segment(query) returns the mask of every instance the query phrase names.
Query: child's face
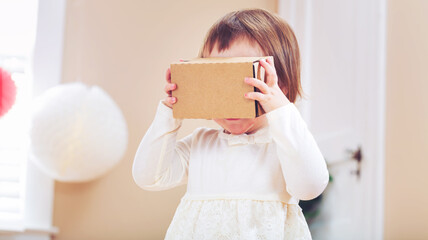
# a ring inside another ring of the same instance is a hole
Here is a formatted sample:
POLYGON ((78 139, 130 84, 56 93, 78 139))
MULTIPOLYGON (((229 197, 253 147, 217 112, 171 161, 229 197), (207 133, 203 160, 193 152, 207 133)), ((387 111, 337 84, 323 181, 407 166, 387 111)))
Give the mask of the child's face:
MULTIPOLYGON (((218 51, 217 46, 214 46, 213 51, 207 57, 256 57, 265 56, 259 44, 252 42, 245 38, 241 38, 235 40, 230 46, 229 48, 220 52, 218 51)), ((214 119, 214 121, 222 127, 228 132, 232 134, 252 133, 265 126, 267 122, 266 118, 263 114, 262 116, 255 118, 228 119, 214 119)), ((244 79, 241 80, 244 81, 244 79)))

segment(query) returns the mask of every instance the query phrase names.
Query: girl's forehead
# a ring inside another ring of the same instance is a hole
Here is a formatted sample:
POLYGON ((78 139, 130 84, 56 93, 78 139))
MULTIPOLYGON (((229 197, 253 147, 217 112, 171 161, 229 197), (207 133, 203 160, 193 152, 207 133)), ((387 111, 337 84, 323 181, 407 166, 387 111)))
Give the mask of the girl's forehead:
POLYGON ((219 50, 218 48, 219 44, 216 42, 211 53, 207 56, 205 57, 259 57, 264 56, 264 53, 261 47, 256 41, 250 40, 247 38, 240 37, 232 41, 226 49, 219 50))

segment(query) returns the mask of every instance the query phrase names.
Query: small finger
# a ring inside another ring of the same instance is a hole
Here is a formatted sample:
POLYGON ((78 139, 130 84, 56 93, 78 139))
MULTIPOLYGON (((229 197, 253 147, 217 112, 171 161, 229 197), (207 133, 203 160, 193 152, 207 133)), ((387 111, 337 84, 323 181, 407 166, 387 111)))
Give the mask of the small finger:
POLYGON ((264 59, 262 59, 261 58, 260 63, 265 70, 266 74, 270 75, 275 74, 276 76, 276 71, 274 67, 274 66, 269 63, 264 59))
POLYGON ((265 70, 265 75, 266 83, 269 85, 271 85, 277 82, 277 77, 275 68, 268 63, 263 59, 259 61, 261 62, 260 63, 265 70))
POLYGON ((274 67, 274 60, 273 56, 268 56, 270 57, 267 57, 266 61, 273 67, 274 67))
POLYGON ((262 101, 262 102, 266 100, 267 98, 265 94, 258 92, 249 92, 244 95, 245 98, 253 100, 262 101))
POLYGON ((255 87, 261 91, 263 93, 267 93, 269 88, 267 84, 260 80, 253 78, 248 78, 248 77, 244 79, 245 82, 250 85, 255 87))
POLYGON ((176 84, 174 83, 167 83, 165 86, 164 91, 168 94, 170 94, 172 90, 175 90, 176 88, 176 84))
POLYGON ((171 104, 175 104, 177 102, 177 98, 175 97, 167 97, 167 102, 171 104))
POLYGON ((171 71, 169 67, 166 72, 166 79, 168 83, 171 83, 171 71))

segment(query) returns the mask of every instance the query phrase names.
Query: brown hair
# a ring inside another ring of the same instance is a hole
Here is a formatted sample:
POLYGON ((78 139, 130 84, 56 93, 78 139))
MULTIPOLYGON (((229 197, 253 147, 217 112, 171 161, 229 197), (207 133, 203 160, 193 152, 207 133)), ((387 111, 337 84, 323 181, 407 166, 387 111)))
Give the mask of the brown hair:
POLYGON ((235 11, 227 14, 216 22, 210 29, 207 34, 203 45, 198 57, 205 57, 211 53, 216 43, 219 52, 228 49, 233 41, 241 37, 245 37, 258 43, 266 56, 273 56, 275 68, 278 76, 278 85, 290 101, 294 103, 299 95, 301 98, 303 92, 300 81, 300 55, 297 40, 293 31, 289 25, 278 16, 262 9, 244 9, 246 10, 235 11))

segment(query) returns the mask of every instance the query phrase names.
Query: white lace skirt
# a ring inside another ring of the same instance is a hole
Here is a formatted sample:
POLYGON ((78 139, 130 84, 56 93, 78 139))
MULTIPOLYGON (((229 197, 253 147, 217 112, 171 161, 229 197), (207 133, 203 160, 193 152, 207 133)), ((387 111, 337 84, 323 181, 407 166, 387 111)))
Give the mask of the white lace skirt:
POLYGON ((280 201, 265 201, 245 199, 226 199, 204 200, 196 200, 182 199, 176 211, 172 221, 166 233, 165 240, 254 240, 282 240, 286 239, 299 240, 303 240, 311 239, 311 235, 300 206, 296 204, 287 204, 280 201))

